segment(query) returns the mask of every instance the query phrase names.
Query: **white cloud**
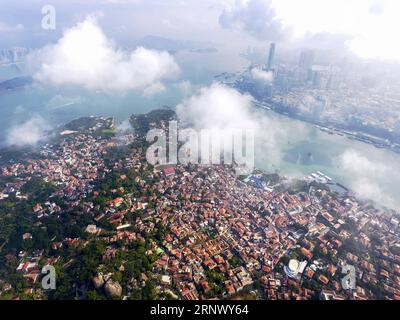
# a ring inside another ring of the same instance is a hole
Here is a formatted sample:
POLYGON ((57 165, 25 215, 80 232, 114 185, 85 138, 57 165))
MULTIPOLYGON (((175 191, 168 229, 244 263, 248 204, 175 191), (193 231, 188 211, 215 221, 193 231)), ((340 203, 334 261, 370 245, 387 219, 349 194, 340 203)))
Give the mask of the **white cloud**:
POLYGON ((243 95, 234 89, 215 83, 209 87, 202 88, 198 94, 194 95, 187 99, 177 106, 177 112, 180 119, 184 122, 193 125, 195 129, 242 129, 253 128, 254 122, 250 116, 250 111, 252 99, 249 95, 243 95))
POLYGON ((21 105, 20 105, 16 106, 16 107, 14 111, 15 114, 21 114, 26 112, 25 108, 21 105))
POLYGON ((123 134, 128 132, 132 132, 133 130, 130 122, 128 118, 118 125, 116 130, 118 134, 123 134))
POLYGON ((191 82, 187 80, 184 80, 177 83, 176 86, 184 95, 185 96, 187 96, 193 92, 194 87, 191 82))
POLYGON ((364 58, 376 58, 394 60, 400 60, 400 43, 397 41, 400 22, 398 15, 400 4, 398 0, 309 0, 274 0, 274 7, 279 18, 287 25, 292 26, 296 36, 301 38, 308 33, 312 35, 317 34, 322 34, 333 35, 333 37, 342 35, 350 40, 348 45, 352 52, 364 58))
POLYGON ((339 168, 349 179, 350 186, 357 195, 362 198, 376 201, 378 203, 394 208, 398 207, 399 202, 396 198, 396 191, 400 182, 400 176, 398 164, 393 163, 389 161, 384 162, 368 157, 360 152, 349 148, 336 159, 334 161, 339 168))
POLYGON ((158 82, 151 85, 144 89, 143 94, 145 96, 149 97, 157 94, 160 93, 164 92, 166 89, 164 85, 162 83, 158 82))
POLYGON ((37 144, 40 140, 44 138, 44 134, 50 127, 45 120, 41 117, 36 115, 29 120, 22 124, 12 127, 8 133, 7 140, 8 145, 17 146, 33 145, 37 144))
POLYGON ((220 25, 225 28, 247 32, 253 36, 261 40, 280 40, 285 39, 290 31, 283 25, 281 20, 276 16, 276 12, 272 5, 272 0, 237 0, 233 5, 227 6, 221 14, 219 18, 220 25))
POLYGON ((90 17, 74 27, 65 31, 62 38, 54 45, 47 46, 35 54, 41 61, 40 69, 36 72, 35 77, 39 81, 56 85, 79 85, 91 90, 110 91, 144 90, 148 93, 153 93, 162 88, 162 81, 176 76, 180 70, 174 59, 169 53, 151 50, 140 47, 131 52, 117 48, 104 34, 94 18, 90 17))
POLYGON ((215 129, 228 133, 232 130, 245 130, 250 129, 254 130, 255 136, 255 161, 258 163, 263 162, 266 156, 269 162, 275 165, 279 164, 282 159, 284 140, 285 142, 287 133, 282 126, 264 113, 255 111, 252 105, 252 97, 248 95, 244 95, 233 89, 214 82, 211 86, 202 88, 198 93, 184 100, 181 104, 177 106, 177 113, 180 120, 197 130, 206 129, 215 129))
POLYGON ((314 47, 321 50, 332 49, 339 51, 348 50, 352 53, 366 59, 400 60, 400 46, 397 35, 400 25, 398 15, 400 4, 398 0, 267 0, 232 0, 222 12, 219 18, 220 25, 226 29, 243 31, 259 40, 281 41, 288 45, 294 45, 300 47, 314 47))
POLYGON ((116 127, 116 137, 120 144, 125 145, 129 143, 129 140, 127 140, 126 135, 129 134, 133 133, 133 129, 129 120, 130 119, 126 119, 116 127))
POLYGON ((252 68, 251 70, 251 74, 254 80, 259 81, 263 83, 271 83, 273 80, 273 73, 271 72, 262 70, 258 68, 252 68))
POLYGON ((52 109, 57 109, 83 103, 85 100, 85 98, 78 96, 72 97, 60 95, 57 95, 50 99, 46 105, 47 108, 52 109))
POLYGON ((21 24, 13 25, 9 25, 5 23, 1 22, 0 23, 0 32, 8 32, 19 31, 24 30, 24 26, 21 24))

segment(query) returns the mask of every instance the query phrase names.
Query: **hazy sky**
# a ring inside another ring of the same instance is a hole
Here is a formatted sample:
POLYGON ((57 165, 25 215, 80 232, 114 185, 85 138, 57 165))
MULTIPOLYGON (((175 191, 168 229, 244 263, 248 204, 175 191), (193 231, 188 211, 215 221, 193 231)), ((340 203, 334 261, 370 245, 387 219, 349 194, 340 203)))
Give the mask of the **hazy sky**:
POLYGON ((318 46, 323 32, 323 44, 329 47, 330 43, 334 46, 342 41, 355 53, 362 57, 400 60, 400 42, 397 35, 400 25, 398 14, 400 10, 400 1, 396 0, 200 0, 46 0, 19 0, 12 2, 8 0, 0 0, 0 47, 7 47, 15 45, 23 45, 37 47, 60 38, 63 29, 68 28, 83 20, 89 14, 101 16, 99 23, 108 36, 123 45, 129 45, 135 39, 151 34, 177 39, 198 40, 210 40, 215 43, 228 44, 252 45, 272 40, 288 44, 292 43, 305 46, 309 43, 318 46), (57 11, 57 28, 54 32, 41 29, 41 7, 46 4, 53 4, 57 11))

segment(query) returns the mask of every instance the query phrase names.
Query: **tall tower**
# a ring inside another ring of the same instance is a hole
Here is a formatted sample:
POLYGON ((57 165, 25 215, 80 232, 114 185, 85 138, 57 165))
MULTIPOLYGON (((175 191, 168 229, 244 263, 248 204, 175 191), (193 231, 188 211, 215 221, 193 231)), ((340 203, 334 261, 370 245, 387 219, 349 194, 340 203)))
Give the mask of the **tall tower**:
POLYGON ((314 62, 314 51, 310 50, 305 51, 301 52, 299 63, 299 67, 304 70, 309 70, 312 66, 314 62))
POLYGON ((267 71, 271 71, 273 68, 274 59, 275 53, 276 45, 275 43, 271 43, 269 52, 267 68, 267 71))

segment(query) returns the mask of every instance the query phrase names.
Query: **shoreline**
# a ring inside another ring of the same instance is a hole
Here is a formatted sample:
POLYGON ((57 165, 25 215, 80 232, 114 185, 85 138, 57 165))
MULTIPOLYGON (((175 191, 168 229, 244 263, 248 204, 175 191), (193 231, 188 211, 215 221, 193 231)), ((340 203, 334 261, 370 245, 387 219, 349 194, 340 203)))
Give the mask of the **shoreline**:
POLYGON ((384 139, 379 137, 370 135, 363 132, 357 131, 353 131, 342 129, 319 122, 315 121, 308 120, 301 116, 297 116, 293 114, 288 113, 273 107, 271 102, 255 100, 254 105, 258 108, 265 110, 269 110, 274 112, 280 115, 296 120, 304 122, 313 126, 321 131, 331 135, 336 135, 340 136, 345 137, 350 140, 358 141, 372 146, 378 149, 382 149, 390 151, 396 154, 400 155, 400 145, 392 142, 390 145, 387 138, 385 141, 379 142, 371 140, 374 139, 384 139))

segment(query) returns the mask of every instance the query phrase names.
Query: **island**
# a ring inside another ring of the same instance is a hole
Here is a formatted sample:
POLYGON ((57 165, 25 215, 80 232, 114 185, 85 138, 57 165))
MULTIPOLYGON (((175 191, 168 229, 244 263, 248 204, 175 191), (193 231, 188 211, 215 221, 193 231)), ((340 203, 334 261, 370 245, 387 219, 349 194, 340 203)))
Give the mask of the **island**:
POLYGON ((355 198, 351 192, 338 193, 327 185, 314 180, 290 180, 277 174, 255 170, 250 176, 236 176, 233 166, 167 165, 150 165, 144 156, 149 143, 144 136, 149 129, 167 127, 167 122, 177 117, 173 110, 164 108, 145 115, 133 115, 130 120, 133 129, 121 132, 113 118, 91 117, 77 119, 61 127, 44 144, 11 154, 6 150, 0 151, 2 158, 0 169, 0 299, 15 300, 23 299, 90 300, 116 299, 133 300, 173 299, 196 300, 201 299, 334 300, 400 299, 400 250, 398 213, 355 198), (55 271, 56 289, 44 288, 42 282, 50 265, 55 271), (354 270, 354 281, 347 287, 342 280, 350 276, 345 270, 354 270))

